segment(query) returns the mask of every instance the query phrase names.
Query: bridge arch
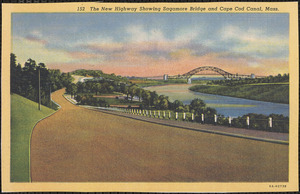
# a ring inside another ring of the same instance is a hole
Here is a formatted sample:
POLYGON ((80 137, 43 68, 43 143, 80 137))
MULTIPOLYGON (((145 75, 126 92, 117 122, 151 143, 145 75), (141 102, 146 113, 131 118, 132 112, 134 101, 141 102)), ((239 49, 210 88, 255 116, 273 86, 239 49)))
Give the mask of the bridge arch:
POLYGON ((203 66, 196 68, 182 75, 182 76, 189 77, 190 77, 202 71, 213 71, 221 75, 226 79, 231 78, 233 78, 237 75, 228 72, 217 67, 209 66, 203 66))

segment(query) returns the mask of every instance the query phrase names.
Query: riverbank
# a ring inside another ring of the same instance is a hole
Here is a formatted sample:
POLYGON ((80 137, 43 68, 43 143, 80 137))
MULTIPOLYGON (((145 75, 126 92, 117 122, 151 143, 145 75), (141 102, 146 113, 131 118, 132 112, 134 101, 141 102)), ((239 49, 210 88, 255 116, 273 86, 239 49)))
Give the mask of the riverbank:
POLYGON ((288 104, 289 102, 289 84, 284 83, 280 84, 279 83, 271 84, 267 84, 263 83, 265 84, 252 84, 233 86, 210 85, 196 85, 189 88, 189 90, 196 92, 226 96, 241 98, 260 101, 279 103, 288 104))
MULTIPOLYGON (((175 79, 163 80, 159 80, 141 79, 131 79, 130 82, 137 85, 142 88, 156 86, 173 85, 183 85, 187 84, 187 80, 185 79, 175 79)), ((208 80, 193 80, 193 83, 196 84, 204 84, 208 82, 208 80)))
POLYGON ((156 86, 143 88, 150 91, 156 91, 159 95, 163 95, 168 96, 170 101, 172 102, 176 100, 179 100, 183 102, 183 104, 189 104, 193 99, 198 98, 202 99, 209 107, 216 109, 219 114, 226 116, 236 117, 245 115, 249 113, 253 113, 266 115, 275 114, 281 114, 285 116, 289 116, 289 105, 287 104, 267 102, 254 100, 245 99, 219 95, 195 92, 188 89, 192 86, 196 86, 193 84, 174 84, 176 85, 156 86))

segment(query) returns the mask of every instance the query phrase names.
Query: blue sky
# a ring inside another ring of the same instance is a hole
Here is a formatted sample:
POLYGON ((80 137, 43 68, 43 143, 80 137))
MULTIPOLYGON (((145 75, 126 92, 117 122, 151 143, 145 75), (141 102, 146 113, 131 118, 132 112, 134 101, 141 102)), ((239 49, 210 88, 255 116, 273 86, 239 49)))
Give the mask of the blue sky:
POLYGON ((176 74, 185 72, 202 65, 208 65, 217 66, 233 73, 252 73, 264 75, 283 73, 288 73, 289 37, 289 14, 278 14, 196 13, 88 13, 82 14, 60 13, 19 13, 12 16, 13 43, 12 52, 16 54, 18 60, 22 65, 29 57, 39 62, 44 62, 50 68, 58 68, 64 71, 70 71, 81 68, 92 69, 100 69, 108 73, 114 73, 122 75, 150 76, 166 74, 176 74))

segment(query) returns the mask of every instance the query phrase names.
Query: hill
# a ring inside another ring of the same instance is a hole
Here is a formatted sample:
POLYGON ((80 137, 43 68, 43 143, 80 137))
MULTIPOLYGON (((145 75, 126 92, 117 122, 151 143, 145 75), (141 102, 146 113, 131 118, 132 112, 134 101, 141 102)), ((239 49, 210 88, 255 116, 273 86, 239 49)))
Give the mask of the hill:
POLYGON ((38 110, 38 104, 21 96, 16 94, 12 94, 11 97, 11 182, 30 182, 30 141, 31 135, 33 128, 38 121, 43 118, 55 112, 54 110, 44 106, 41 107, 41 111, 38 110))
POLYGON ((258 84, 249 84, 232 86, 216 85, 198 85, 190 87, 189 89, 193 91, 198 92, 212 94, 227 96, 242 98, 261 101, 280 103, 283 103, 288 104, 289 102, 289 84, 287 83, 260 83, 258 84))

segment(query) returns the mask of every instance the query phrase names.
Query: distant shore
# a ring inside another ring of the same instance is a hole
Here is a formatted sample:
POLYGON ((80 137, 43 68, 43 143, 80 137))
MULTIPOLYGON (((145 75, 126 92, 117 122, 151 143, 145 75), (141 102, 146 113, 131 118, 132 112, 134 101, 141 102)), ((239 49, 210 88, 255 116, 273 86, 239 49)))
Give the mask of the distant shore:
POLYGON ((217 95, 234 97, 239 98, 254 100, 268 102, 287 104, 289 104, 289 84, 281 84, 275 83, 277 84, 258 84, 254 85, 250 84, 249 85, 231 86, 223 86, 215 85, 211 86, 207 85, 196 85, 189 88, 191 91, 217 95))

